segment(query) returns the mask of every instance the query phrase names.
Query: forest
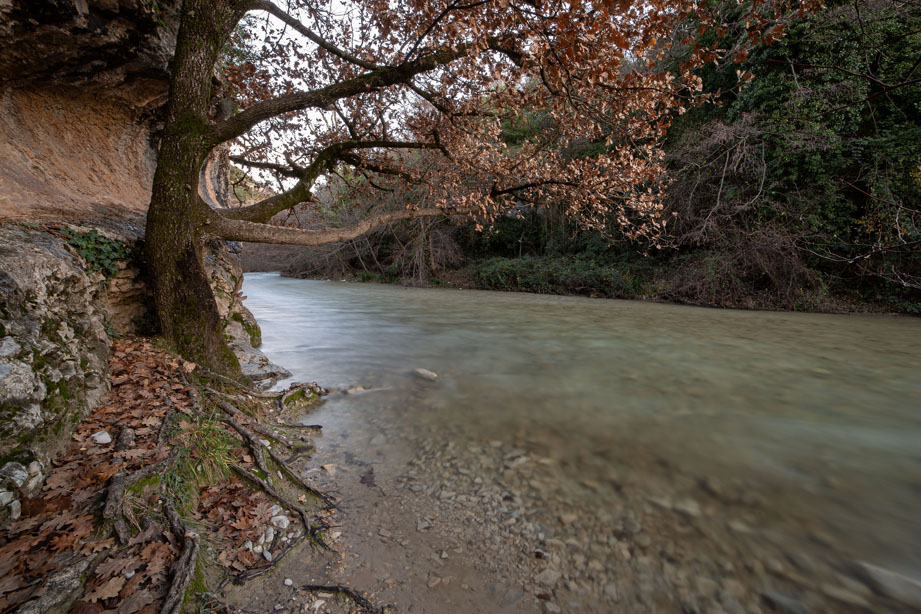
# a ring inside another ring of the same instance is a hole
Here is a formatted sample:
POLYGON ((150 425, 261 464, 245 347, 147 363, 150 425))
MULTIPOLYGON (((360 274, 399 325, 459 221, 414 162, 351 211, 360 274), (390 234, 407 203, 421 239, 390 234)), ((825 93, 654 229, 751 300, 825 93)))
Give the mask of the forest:
MULTIPOLYGON (((485 224, 448 217, 397 222, 348 242, 310 248, 247 247, 246 266, 254 270, 279 270, 297 277, 336 278, 624 298, 646 298, 710 306, 825 311, 869 310, 920 313, 921 305, 921 13, 912 2, 852 0, 828 3, 823 10, 793 24, 780 41, 753 46, 739 64, 696 68, 707 98, 681 115, 674 111, 663 145, 668 176, 663 199, 668 224, 655 242, 623 234, 614 220, 589 228, 567 215, 573 204, 565 199, 516 200, 510 212, 485 224)), ((279 216, 279 224, 336 226, 351 223, 372 207, 398 208, 415 197, 411 189, 342 167, 317 191, 321 206, 279 216)), ((605 145, 587 140, 563 142, 555 138, 558 127, 546 112, 525 109, 502 117, 501 139, 513 153, 527 142, 553 148, 572 158, 595 156, 605 145)), ((678 72, 689 50, 676 43, 656 68, 678 72)), ((237 196, 243 200, 259 181, 237 170, 237 196)), ((438 153, 416 153, 412 163, 423 165, 438 153)), ((279 189, 268 180, 260 189, 279 189)))

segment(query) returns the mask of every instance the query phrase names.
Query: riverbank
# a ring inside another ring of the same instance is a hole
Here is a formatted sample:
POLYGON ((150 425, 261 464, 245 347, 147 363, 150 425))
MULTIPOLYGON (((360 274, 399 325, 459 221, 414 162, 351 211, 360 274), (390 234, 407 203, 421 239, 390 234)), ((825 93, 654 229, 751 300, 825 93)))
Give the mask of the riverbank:
POLYGON ((812 313, 851 314, 862 313, 904 315, 921 315, 921 305, 908 301, 897 302, 866 299, 856 292, 814 295, 811 300, 801 302, 793 306, 783 304, 768 293, 748 295, 731 299, 717 298, 717 293, 708 299, 707 295, 678 293, 649 284, 640 283, 628 275, 620 276, 614 271, 589 264, 586 271, 578 271, 579 266, 567 261, 551 263, 498 258, 457 269, 441 271, 438 276, 423 279, 397 277, 360 271, 351 271, 335 277, 281 271, 280 275, 293 278, 371 283, 427 288, 445 288, 543 294, 559 296, 583 296, 594 298, 622 299, 691 306, 762 311, 792 311, 812 313))

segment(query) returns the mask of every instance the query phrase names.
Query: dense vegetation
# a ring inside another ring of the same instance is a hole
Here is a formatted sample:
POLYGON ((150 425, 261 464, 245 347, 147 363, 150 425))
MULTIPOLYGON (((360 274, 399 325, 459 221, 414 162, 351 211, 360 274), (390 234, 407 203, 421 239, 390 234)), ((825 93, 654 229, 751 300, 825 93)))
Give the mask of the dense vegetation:
MULTIPOLYGON (((472 222, 459 225, 446 219, 401 222, 349 243, 299 250, 284 266, 289 274, 308 276, 356 275, 361 278, 436 284, 448 280, 484 288, 627 297, 641 296, 709 305, 804 309, 837 309, 869 303, 897 311, 921 313, 921 10, 911 2, 837 2, 808 20, 794 24, 778 44, 755 46, 741 66, 697 70, 714 102, 675 116, 665 145, 670 183, 664 202, 672 216, 661 245, 644 244, 618 234, 616 226, 586 230, 565 214, 569 202, 520 202, 512 215, 501 218, 479 233, 472 222), (737 68, 756 76, 739 91, 737 68)), ((512 147, 553 134, 553 121, 538 112, 504 118, 502 139, 512 147)), ((352 193, 334 181, 327 185, 325 217, 342 221, 356 214, 352 193)), ((604 145, 595 143, 556 143, 571 156, 589 156, 604 145)), ((663 62, 664 68, 677 67, 684 58, 677 46, 663 62)), ((405 195, 380 194, 374 198, 400 202, 405 195)))

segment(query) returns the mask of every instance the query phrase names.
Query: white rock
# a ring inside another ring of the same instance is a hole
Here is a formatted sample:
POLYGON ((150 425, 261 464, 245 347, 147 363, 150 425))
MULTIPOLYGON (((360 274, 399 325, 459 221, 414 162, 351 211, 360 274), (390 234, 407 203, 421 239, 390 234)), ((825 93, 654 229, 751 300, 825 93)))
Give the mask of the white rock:
POLYGON ((0 505, 6 505, 12 502, 15 497, 11 491, 4 490, 0 490, 0 505))
POLYGON ((256 545, 252 547, 252 552, 255 554, 260 554, 264 551, 262 545, 256 545))
POLYGON ((290 519, 285 515, 278 515, 272 517, 270 521, 272 525, 281 530, 285 530, 289 527, 290 523, 290 519))
POLYGON ((42 470, 42 464, 37 461, 32 461, 28 466, 27 470, 30 476, 38 475, 42 470))
POLYGON ((916 608, 921 608, 921 581, 900 574, 865 562, 859 562, 856 569, 862 580, 876 592, 916 608))
POLYGON ((263 557, 269 562, 273 561, 273 556, 271 552, 267 549, 264 549, 262 553, 263 557))
POLYGON ((330 463, 321 465, 321 469, 323 469, 326 473, 332 477, 335 477, 337 465, 330 463))
POLYGON ((284 585, 287 586, 292 586, 293 584, 293 580, 289 578, 286 578, 284 581, 284 585))
POLYGON ((413 369, 413 373, 418 376, 429 381, 434 381, 438 379, 438 374, 434 372, 427 369, 421 368, 413 369))
POLYGON ((19 500, 15 500, 9 505, 10 513, 10 519, 15 520, 19 518, 21 514, 21 503, 19 500))
POLYGON ((264 544, 270 544, 274 539, 275 535, 275 531, 273 527, 268 527, 265 532, 264 537, 264 544))
POLYGON ((243 547, 252 552, 254 547, 252 541, 247 540, 243 545, 243 547))
POLYGON ((108 432, 103 430, 98 432, 91 435, 91 439, 96 443, 100 445, 104 445, 112 443, 112 437, 108 432))
POLYGON ((17 487, 21 487, 29 477, 26 468, 21 464, 17 462, 8 462, 0 470, 0 477, 5 478, 14 483, 17 487))
POLYGON ((344 391, 344 394, 349 395, 355 395, 361 393, 365 391, 365 388, 361 386, 355 386, 344 391))
POLYGON ((273 505, 270 509, 270 515, 275 516, 281 513, 282 513, 283 509, 281 506, 276 504, 277 505, 273 505))
POLYGON ((674 509, 679 512, 691 518, 698 518, 701 514, 701 509, 699 504, 695 501, 690 499, 685 499, 674 504, 674 509))
POLYGON ((550 587, 555 586, 563 575, 558 571, 550 568, 547 568, 535 576, 535 581, 539 584, 550 587))

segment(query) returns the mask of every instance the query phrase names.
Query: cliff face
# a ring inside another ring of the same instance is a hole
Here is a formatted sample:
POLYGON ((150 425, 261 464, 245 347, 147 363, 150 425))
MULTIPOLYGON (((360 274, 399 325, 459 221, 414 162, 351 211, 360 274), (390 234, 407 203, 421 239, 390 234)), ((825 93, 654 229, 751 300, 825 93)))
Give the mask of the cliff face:
POLYGON ((168 65, 176 41, 178 0, 0 0, 0 213, 0 217, 26 219, 94 219, 137 216, 146 212, 156 155, 155 139, 160 111, 168 96, 168 65))

